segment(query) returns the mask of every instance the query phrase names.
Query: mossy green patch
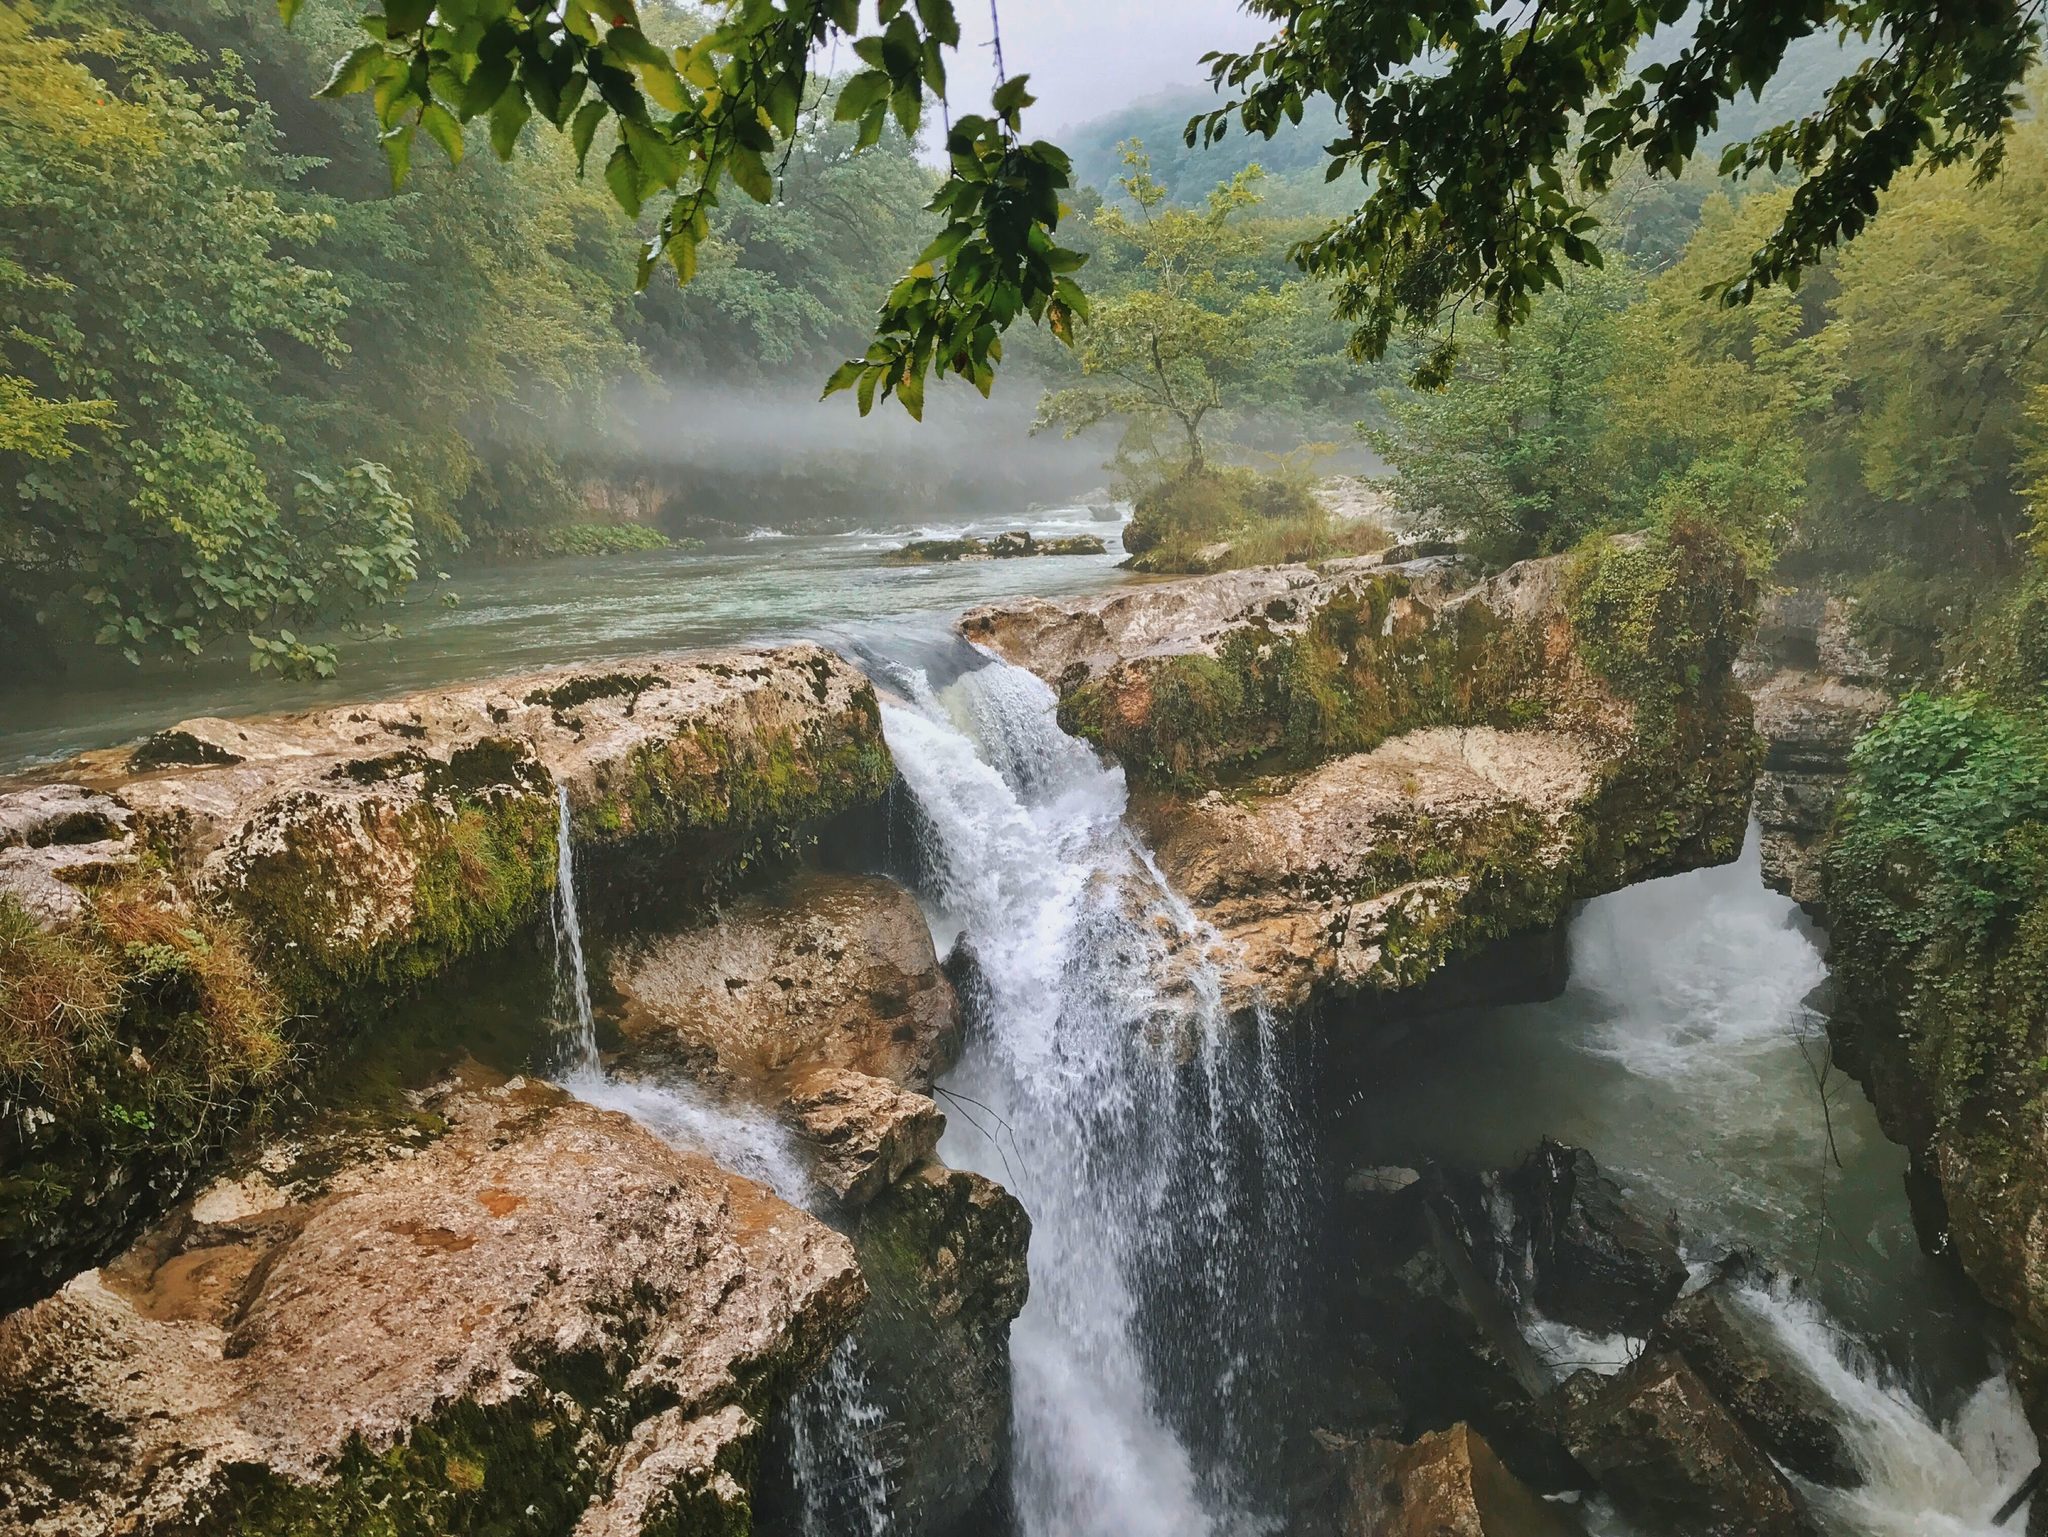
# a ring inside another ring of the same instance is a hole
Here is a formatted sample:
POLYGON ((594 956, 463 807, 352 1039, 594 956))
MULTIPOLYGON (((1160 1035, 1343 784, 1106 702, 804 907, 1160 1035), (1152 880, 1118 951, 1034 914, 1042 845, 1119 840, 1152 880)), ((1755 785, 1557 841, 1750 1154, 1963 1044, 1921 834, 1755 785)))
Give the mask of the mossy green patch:
POLYGON ((1410 592, 1405 576, 1389 572, 1360 578, 1328 599, 1300 631, 1283 632, 1261 617, 1228 633, 1212 655, 1178 655, 1140 664, 1070 691, 1061 701, 1062 726, 1103 746, 1142 779, 1188 789, 1264 772, 1300 770, 1338 753, 1364 751, 1401 732, 1429 725, 1520 724, 1543 713, 1538 644, 1473 598, 1436 624, 1398 622, 1394 606, 1410 592))

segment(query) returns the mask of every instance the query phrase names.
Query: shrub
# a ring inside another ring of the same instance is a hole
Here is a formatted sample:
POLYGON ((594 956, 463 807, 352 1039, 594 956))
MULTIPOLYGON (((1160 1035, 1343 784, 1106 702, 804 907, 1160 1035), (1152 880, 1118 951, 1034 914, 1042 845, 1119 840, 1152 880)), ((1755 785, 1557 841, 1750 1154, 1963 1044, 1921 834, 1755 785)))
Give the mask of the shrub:
POLYGON ((1123 539, 1134 569, 1158 573, 1204 572, 1258 565, 1308 561, 1384 548, 1393 540, 1373 524, 1332 521, 1305 476, 1266 476, 1244 467, 1224 466, 1182 472, 1139 493, 1123 539))

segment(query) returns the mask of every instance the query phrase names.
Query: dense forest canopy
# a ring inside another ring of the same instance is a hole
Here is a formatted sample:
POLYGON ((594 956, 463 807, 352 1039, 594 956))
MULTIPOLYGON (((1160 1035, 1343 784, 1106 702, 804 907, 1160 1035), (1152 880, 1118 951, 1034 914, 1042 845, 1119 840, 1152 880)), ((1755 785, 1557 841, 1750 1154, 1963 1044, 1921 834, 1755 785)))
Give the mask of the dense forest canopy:
MULTIPOLYGON (((487 111, 471 64, 449 145, 405 157, 393 190, 391 120, 423 125, 430 101, 379 60, 430 57, 454 8, 367 46, 349 0, 305 0, 287 27, 265 0, 132 0, 127 4, 0 4, 0 510, 1 624, 13 642, 185 655, 245 639, 254 666, 329 672, 341 621, 375 625, 379 604, 462 551, 594 550, 652 540, 754 504, 842 504, 865 463, 912 480, 899 444, 783 443, 730 428, 751 399, 768 418, 870 342, 877 298, 924 253, 882 323, 945 328, 969 312, 941 295, 989 237, 956 194, 967 163, 920 160, 945 128, 904 94, 932 61, 862 44, 833 81, 805 54, 799 91, 770 112, 769 196, 705 199, 689 282, 632 254, 673 234, 661 187, 606 174, 645 147, 634 111, 687 142, 687 111, 658 105, 783 11, 644 7, 593 43, 572 28, 555 43, 604 89, 563 112, 571 132, 508 131, 510 92, 544 90, 523 40, 491 68, 507 81, 487 111), (389 87, 377 110, 319 95, 359 74, 389 87), (606 72, 634 33, 659 49, 630 63, 635 94, 606 72)), ((1092 185, 1057 187, 1057 151, 1016 142, 1028 91, 1013 89, 995 118, 955 119, 997 164, 1040 166, 1009 191, 1059 204, 1057 260, 1043 225, 1018 224, 1064 335, 1026 326, 1006 339, 1024 387, 1006 405, 1060 431, 1102 423, 1118 436, 1116 470, 1171 549, 1247 521, 1303 517, 1304 445, 1365 439, 1392 465, 1395 508, 1500 560, 1688 508, 1726 522, 1759 559, 1842 573, 1873 595, 1868 612, 1929 661, 2027 558, 2032 486, 2043 480, 2041 130, 2031 118, 1976 142, 1962 116, 2010 111, 1972 97, 2032 35, 2034 12, 1990 12, 1959 32, 1918 33, 1884 7, 1827 6, 1800 23, 1716 6, 1632 10, 1645 135, 1680 76, 1713 51, 1749 86, 1698 144, 1763 143, 1781 115, 1809 124, 1776 176, 1615 156, 1602 193, 1581 185, 1586 250, 1529 293, 1512 337, 1467 326, 1453 358, 1439 330, 1388 330, 1382 363, 1356 360, 1358 272, 1303 271, 1299 259, 1331 231, 1331 161, 1306 108, 1190 148, 1183 103, 1133 104, 1074 136, 1092 185), (1908 47, 1935 51, 1952 90, 1914 101, 1924 161, 1963 160, 1898 182, 1874 225, 1840 255, 1815 250, 1805 285, 1761 288, 1733 309, 1703 299, 1815 211, 1817 177, 1887 122, 1871 70, 1908 47), (1772 74, 1729 33, 1747 15, 1786 49, 1772 74), (1281 473, 1179 487, 1186 471, 1274 462, 1281 473), (1091 315, 1056 295, 1085 274, 1091 315)), ((861 357, 839 379, 879 397, 910 377, 896 354, 861 357)), ((1587 16, 1550 7, 1526 49, 1584 44, 1587 16)), ((943 55, 945 12, 889 7, 886 28, 914 28, 943 55)), ((1242 548, 1310 555, 1327 547, 1308 525, 1242 548)), ((1461 76, 1440 66, 1410 87, 1441 106, 1461 76)), ((1294 54, 1243 75, 1249 93, 1305 60, 1294 54)), ((1356 7, 1288 8, 1328 30, 1356 7)), ((1373 35, 1347 67, 1409 46, 1373 35)), ((428 96, 459 77, 433 66, 428 96)))
MULTIPOLYGON (((1360 356, 1381 357, 1400 327, 1451 324, 1470 307, 1505 331, 1570 267, 1599 263, 1597 202, 1630 167, 1677 176, 1740 96, 1760 97, 1796 44, 1827 37, 1858 45, 1858 58, 1812 111, 1725 146, 1722 173, 1794 172, 1800 186, 1765 239, 1714 286, 1732 302, 1799 275, 1869 221, 1880 193, 1917 160, 1996 173, 2022 79, 2041 46, 2040 0, 1989 0, 1938 9, 1891 0, 1839 0, 1792 6, 1748 0, 1638 2, 1461 0, 1401 9, 1360 0, 1250 0, 1277 28, 1264 45, 1207 59, 1222 102, 1186 127, 1187 142, 1213 143, 1236 130, 1269 138, 1315 111, 1336 129, 1324 150, 1328 180, 1356 176, 1363 202, 1295 250, 1305 270, 1330 279, 1360 356), (1688 40, 1668 61, 1643 48, 1684 28, 1688 40)), ((371 94, 394 175, 403 180, 422 132, 459 158, 462 122, 486 117, 501 155, 535 114, 569 135, 585 160, 603 126, 618 131, 603 165, 606 183, 629 214, 668 199, 639 257, 642 280, 665 259, 688 281, 728 189, 764 203, 774 197, 777 146, 795 136, 814 62, 845 43, 860 63, 834 107, 872 145, 892 122, 914 136, 961 40, 953 0, 881 0, 871 16, 856 0, 746 0, 720 8, 707 31, 672 48, 657 16, 575 0, 553 9, 498 0, 394 0, 362 21, 371 38, 338 62, 324 94, 371 94)), ((928 376, 960 376, 987 394, 1008 328, 1026 314, 1069 342, 1088 302, 1074 275, 1086 258, 1058 237, 1072 163, 1056 144, 1024 138, 1025 77, 1002 79, 985 113, 947 115, 947 170, 930 206, 944 220, 937 236, 883 300, 869 348, 833 374, 827 391, 853 390, 863 413, 890 395, 919 415, 928 376)), ((1431 349, 1418 378, 1440 382, 1456 354, 1453 334, 1431 349)))

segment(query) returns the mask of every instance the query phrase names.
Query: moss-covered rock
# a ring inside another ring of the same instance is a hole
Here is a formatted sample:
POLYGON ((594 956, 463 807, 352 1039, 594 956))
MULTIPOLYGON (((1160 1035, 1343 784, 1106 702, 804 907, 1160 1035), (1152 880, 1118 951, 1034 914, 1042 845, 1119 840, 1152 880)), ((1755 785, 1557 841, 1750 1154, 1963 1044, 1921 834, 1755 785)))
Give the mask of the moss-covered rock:
POLYGON ((1475 584, 1452 561, 1338 562, 1319 572, 1238 573, 1064 605, 1042 603, 967 616, 967 633, 1039 672, 1061 690, 1062 721, 1117 756, 1140 785, 1139 810, 1169 877, 1231 944, 1233 1002, 1298 1007, 1321 995, 1371 998, 1411 989, 1478 944, 1555 923, 1573 901, 1645 878, 1733 858, 1739 850, 1757 755, 1748 702, 1731 677, 1754 597, 1740 560, 1708 530, 1681 526, 1664 535, 1603 541, 1571 555, 1524 563, 1475 584))
POLYGON ((203 1197, 116 1262, 0 1323, 0 1430, 9 1452, 0 1482, 11 1516, 31 1528, 72 1533, 437 1536, 459 1533, 594 1530, 645 1537, 742 1537, 749 1531, 758 1427, 850 1328, 865 1293, 846 1240, 743 1180, 550 1088, 516 1082, 456 1089, 425 1104, 440 1130, 398 1158, 374 1144, 315 1179, 293 1180, 291 1147, 203 1197))
POLYGON ((770 652, 655 659, 601 672, 565 670, 418 694, 378 704, 240 721, 191 720, 137 748, 91 754, 59 768, 64 783, 0 787, 0 886, 58 949, 104 958, 124 977, 141 965, 105 928, 98 893, 147 869, 175 951, 189 929, 217 960, 232 951, 254 986, 270 991, 279 1053, 260 1073, 240 1068, 243 1039, 225 1025, 234 1011, 169 1001, 168 980, 116 988, 124 1002, 101 1016, 39 989, 35 944, 0 950, 0 986, 19 1042, 84 1031, 83 1069, 59 1080, 48 1052, 0 1050, 0 1250, 8 1265, 0 1301, 17 1305, 106 1254, 181 1189, 281 1078, 384 999, 504 942, 546 914, 556 885, 560 790, 568 793, 586 902, 602 905, 608 890, 638 886, 698 906, 804 850, 834 818, 879 800, 894 776, 871 686, 821 647, 798 646, 770 652))
POLYGON ((890 1501, 894 1528, 906 1532, 951 1532, 981 1497, 1000 1466, 1008 1438, 1010 1401, 1009 1327, 1026 1302, 1029 1218, 1014 1196, 980 1175, 927 1162, 912 1170, 859 1212, 851 1234, 872 1299, 855 1335, 886 1434, 906 1449, 890 1501))

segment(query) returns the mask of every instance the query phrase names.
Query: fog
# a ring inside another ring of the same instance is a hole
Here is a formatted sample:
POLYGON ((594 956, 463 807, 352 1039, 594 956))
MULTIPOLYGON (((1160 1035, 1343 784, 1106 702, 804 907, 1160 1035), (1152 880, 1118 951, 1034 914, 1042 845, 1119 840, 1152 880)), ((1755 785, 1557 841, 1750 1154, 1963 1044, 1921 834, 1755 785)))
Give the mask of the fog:
POLYGON ((571 456, 604 467, 600 480, 627 485, 620 513, 653 520, 673 533, 700 534, 758 527, 887 527, 919 523, 940 512, 1003 514, 1081 496, 1104 485, 1114 436, 1107 429, 1072 440, 1030 431, 1041 386, 1023 375, 1002 377, 989 400, 957 381, 930 389, 923 422, 915 422, 894 401, 882 401, 863 419, 848 394, 818 399, 819 378, 803 375, 772 384, 740 385, 703 378, 621 386, 597 419, 606 424, 601 435, 572 430, 564 446, 571 456))

